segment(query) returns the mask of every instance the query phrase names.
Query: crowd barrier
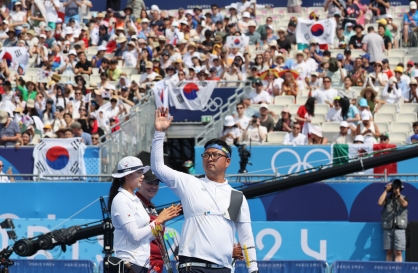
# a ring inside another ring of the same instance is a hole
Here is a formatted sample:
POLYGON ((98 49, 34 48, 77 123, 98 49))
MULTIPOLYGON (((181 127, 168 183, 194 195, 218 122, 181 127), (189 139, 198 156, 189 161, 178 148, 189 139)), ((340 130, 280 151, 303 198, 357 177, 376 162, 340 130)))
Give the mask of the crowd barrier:
POLYGON ((54 260, 50 259, 46 260, 39 260, 19 259, 15 259, 14 262, 15 264, 9 268, 9 272, 30 273, 86 273, 96 273, 96 268, 95 264, 91 261, 87 260, 54 260))

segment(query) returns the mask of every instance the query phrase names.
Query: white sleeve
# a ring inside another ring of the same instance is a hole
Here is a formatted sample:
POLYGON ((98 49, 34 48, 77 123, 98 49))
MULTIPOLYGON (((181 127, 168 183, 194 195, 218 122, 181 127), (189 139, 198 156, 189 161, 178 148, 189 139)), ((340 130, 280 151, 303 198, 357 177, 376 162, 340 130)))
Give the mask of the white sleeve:
POLYGON ((286 134, 283 141, 283 145, 290 145, 290 139, 289 134, 290 133, 286 134))
POLYGON ((126 224, 122 226, 121 227, 123 231, 127 236, 130 241, 138 242, 143 240, 149 237, 152 238, 153 236, 151 230, 151 228, 155 226, 155 222, 154 221, 149 224, 148 224, 144 227, 138 229, 136 222, 131 222, 126 224))
POLYGON ((180 172, 174 170, 165 165, 164 160, 163 152, 163 148, 165 133, 156 131, 155 132, 152 144, 151 157, 151 169, 157 177, 171 189, 180 188, 180 191, 175 191, 176 193, 180 193, 184 191, 186 182, 189 181, 193 182, 192 180, 193 176, 180 172))
POLYGON ((237 229, 238 233, 239 241, 242 247, 244 248, 244 244, 248 249, 248 254, 250 262, 250 266, 248 269, 248 273, 258 270, 255 246, 254 238, 253 236, 251 224, 250 222, 245 222, 247 223, 237 223, 237 229))

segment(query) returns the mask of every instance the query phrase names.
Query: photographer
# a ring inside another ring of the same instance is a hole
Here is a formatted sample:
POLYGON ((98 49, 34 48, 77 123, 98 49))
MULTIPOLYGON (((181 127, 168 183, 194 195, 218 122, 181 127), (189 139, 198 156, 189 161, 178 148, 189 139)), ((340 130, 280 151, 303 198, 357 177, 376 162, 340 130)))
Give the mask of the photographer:
POLYGON ((260 113, 256 113, 252 116, 252 120, 250 124, 247 128, 243 133, 242 137, 242 141, 251 141, 249 140, 254 141, 262 143, 266 141, 267 135, 267 128, 261 125, 260 122, 260 113))
POLYGON ((404 187, 400 179, 394 179, 391 183, 387 184, 383 193, 379 198, 378 203, 379 205, 384 207, 382 213, 383 242, 386 253, 386 261, 402 262, 402 251, 405 250, 406 242, 405 232, 408 221, 407 217, 408 215, 408 199, 400 193, 404 187), (390 192, 390 195, 386 195, 390 192))

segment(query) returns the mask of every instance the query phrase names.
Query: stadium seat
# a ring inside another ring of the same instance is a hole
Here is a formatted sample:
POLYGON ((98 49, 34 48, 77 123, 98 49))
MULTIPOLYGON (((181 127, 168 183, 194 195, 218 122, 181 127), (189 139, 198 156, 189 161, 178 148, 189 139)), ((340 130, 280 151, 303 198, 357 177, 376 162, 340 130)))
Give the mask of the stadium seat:
POLYGON ((325 123, 325 114, 314 114, 316 115, 312 118, 312 122, 319 123, 325 123))
POLYGON ((316 104, 315 107, 315 115, 318 114, 322 114, 326 115, 330 108, 331 107, 327 104, 316 104))
POLYGON ((90 74, 90 82, 94 83, 98 83, 101 82, 100 75, 96 74, 92 74, 91 76, 90 74))
POLYGON ((121 67, 121 71, 126 73, 128 76, 129 79, 130 75, 135 74, 139 73, 138 72, 136 68, 134 67, 121 67))
MULTIPOLYGON (((406 122, 393 122, 391 125, 391 132, 407 132, 411 131, 412 127, 412 123, 406 122)), ((382 131, 380 128, 379 126, 379 130, 382 131)))
POLYGON ((363 89, 363 87, 359 87, 355 86, 357 87, 351 87, 355 92, 356 96, 360 96, 360 94, 363 89))
POLYGON ((375 122, 375 123, 379 129, 380 132, 387 132, 391 131, 391 128, 390 123, 382 122, 375 122))
POLYGON ((272 111, 273 112, 280 117, 281 113, 281 112, 285 106, 281 105, 269 105, 269 111, 272 111))
POLYGON ((293 116, 291 117, 295 117, 298 110, 300 106, 298 105, 293 105, 295 104, 287 106, 287 109, 288 107, 291 114, 293 116))
POLYGON ((284 138, 287 133, 288 132, 269 132, 267 138, 267 140, 270 144, 270 142, 279 143, 283 143, 284 138))
POLYGON ((399 122, 409 122, 413 123, 413 122, 417 121, 417 113, 398 113, 396 116, 396 121, 399 122))
POLYGON ((92 74, 97 75, 99 74, 99 68, 92 68, 92 74))
POLYGON ((402 48, 397 48, 399 49, 393 49, 389 50, 389 55, 387 56, 392 57, 399 57, 404 58, 406 54, 406 50, 402 48))
POLYGON ((384 104, 380 109, 379 107, 378 113, 393 113, 393 114, 397 113, 397 105, 393 104, 384 104))
POLYGON ((297 96, 296 100, 296 104, 299 105, 304 105, 306 102, 308 98, 308 96, 297 96))
POLYGON ((409 134, 406 132, 394 132, 390 133, 390 142, 396 143, 400 143, 405 144, 406 138, 407 138, 409 134))
POLYGON ((279 105, 285 105, 285 106, 289 105, 293 105, 295 100, 296 99, 292 96, 275 96, 274 100, 274 104, 279 105))
POLYGON ((339 132, 340 128, 339 122, 324 122, 322 125, 323 131, 326 132, 339 132))
POLYGON ((72 77, 70 76, 59 75, 61 76, 61 78, 59 82, 62 83, 66 83, 70 81, 72 81, 72 77))
POLYGON ((400 104, 400 113, 416 113, 418 110, 418 103, 402 103, 404 104, 400 104))
POLYGON ((387 113, 376 113, 374 117, 374 121, 377 122, 383 122, 390 123, 394 121, 395 121, 395 114, 387 113))
POLYGON ((141 76, 140 74, 134 74, 133 76, 132 74, 130 80, 132 81, 136 81, 134 82, 139 83, 141 76))
POLYGON ((402 57, 388 57, 389 64, 393 64, 397 65, 399 63, 403 63, 403 59, 405 58, 402 57))
POLYGON ((25 72, 25 76, 31 76, 36 77, 38 74, 39 68, 26 68, 25 72))

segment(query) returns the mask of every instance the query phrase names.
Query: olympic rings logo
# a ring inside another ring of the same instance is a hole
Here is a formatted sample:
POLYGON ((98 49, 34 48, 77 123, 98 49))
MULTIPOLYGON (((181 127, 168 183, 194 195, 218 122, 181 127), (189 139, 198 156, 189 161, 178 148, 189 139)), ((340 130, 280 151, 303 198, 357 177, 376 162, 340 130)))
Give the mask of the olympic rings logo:
POLYGON ((205 106, 202 110, 203 112, 208 110, 212 112, 214 112, 218 111, 223 104, 223 102, 222 98, 218 97, 213 99, 211 98, 210 98, 205 106))
MULTIPOLYGON (((310 163, 308 161, 309 157, 314 153, 319 153, 323 154, 327 157, 328 161, 327 163, 325 160, 317 164, 313 164, 316 166, 319 165, 323 165, 331 163, 331 154, 327 151, 323 149, 317 148, 312 149, 308 152, 307 152, 302 161, 301 158, 298 153, 294 150, 288 148, 284 148, 279 150, 273 155, 271 162, 271 168, 274 173, 276 173, 276 169, 275 162, 277 157, 285 153, 289 153, 295 157, 297 161, 298 162, 292 165, 291 165, 287 173, 287 174, 291 174, 303 170, 309 169, 315 167, 310 163)), ((277 168, 277 175, 281 175, 280 174, 279 170, 282 168, 277 168)), ((286 160, 283 162, 289 162, 289 158, 286 157, 286 160)))

